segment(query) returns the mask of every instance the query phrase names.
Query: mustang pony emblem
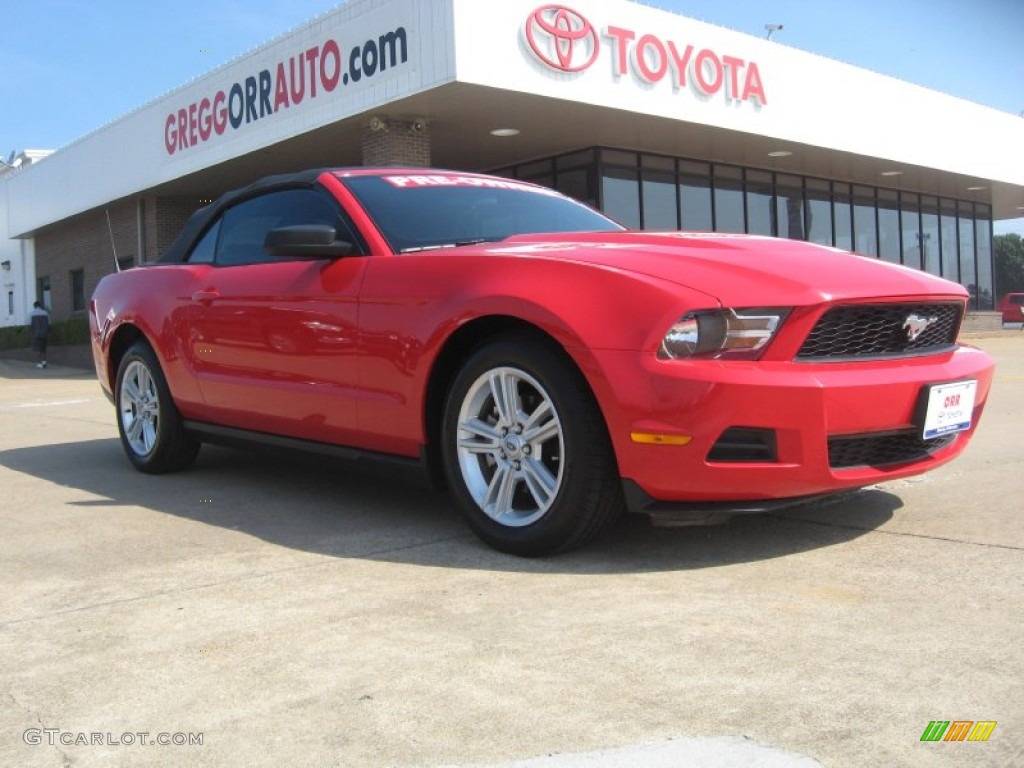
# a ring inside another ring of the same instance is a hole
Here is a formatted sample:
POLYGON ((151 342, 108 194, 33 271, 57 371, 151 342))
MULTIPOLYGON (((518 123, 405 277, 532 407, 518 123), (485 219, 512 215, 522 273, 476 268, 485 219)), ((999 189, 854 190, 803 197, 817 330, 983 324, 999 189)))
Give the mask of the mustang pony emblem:
POLYGON ((906 331, 909 342, 913 342, 932 324, 938 320, 936 316, 926 317, 916 314, 911 314, 906 319, 902 327, 906 331))

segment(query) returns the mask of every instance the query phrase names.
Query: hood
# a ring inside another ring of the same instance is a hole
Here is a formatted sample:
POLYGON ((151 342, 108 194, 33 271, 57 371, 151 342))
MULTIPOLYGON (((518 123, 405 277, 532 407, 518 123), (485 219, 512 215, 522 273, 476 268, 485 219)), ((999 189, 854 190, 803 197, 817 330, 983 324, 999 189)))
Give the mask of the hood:
POLYGON ((786 305, 799 306, 855 299, 934 296, 968 297, 962 286, 920 271, 828 247, 792 240, 758 236, 709 233, 696 234, 675 232, 607 232, 548 235, 519 235, 480 249, 485 252, 510 256, 528 256, 574 261, 658 278, 714 296, 726 306, 786 305))

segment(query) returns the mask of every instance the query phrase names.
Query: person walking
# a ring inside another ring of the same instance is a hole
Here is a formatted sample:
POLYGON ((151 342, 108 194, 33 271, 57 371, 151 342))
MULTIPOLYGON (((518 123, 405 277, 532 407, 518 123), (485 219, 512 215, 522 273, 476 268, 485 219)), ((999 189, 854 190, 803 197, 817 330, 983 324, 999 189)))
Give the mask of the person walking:
POLYGON ((47 368, 47 345, 50 326, 49 315, 40 302, 36 301, 30 314, 30 325, 32 340, 32 349, 38 353, 38 361, 35 368, 43 369, 47 368))

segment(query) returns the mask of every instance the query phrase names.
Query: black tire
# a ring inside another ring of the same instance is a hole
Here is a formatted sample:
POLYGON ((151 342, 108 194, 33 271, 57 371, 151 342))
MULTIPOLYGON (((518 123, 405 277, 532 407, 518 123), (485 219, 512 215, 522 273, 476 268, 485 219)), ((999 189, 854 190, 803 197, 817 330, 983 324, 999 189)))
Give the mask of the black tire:
POLYGON ((454 379, 446 399, 441 432, 443 466, 450 490, 472 530, 486 543, 500 551, 522 556, 543 556, 576 548, 610 528, 624 506, 617 466, 602 415, 585 380, 564 353, 542 339, 527 334, 497 338, 474 352, 454 379))
POLYGON ((159 474, 181 470, 193 463, 202 444, 184 430, 181 417, 175 405, 158 361, 152 349, 144 342, 138 342, 129 348, 120 361, 115 382, 115 404, 118 428, 123 449, 135 468, 145 473, 159 474))

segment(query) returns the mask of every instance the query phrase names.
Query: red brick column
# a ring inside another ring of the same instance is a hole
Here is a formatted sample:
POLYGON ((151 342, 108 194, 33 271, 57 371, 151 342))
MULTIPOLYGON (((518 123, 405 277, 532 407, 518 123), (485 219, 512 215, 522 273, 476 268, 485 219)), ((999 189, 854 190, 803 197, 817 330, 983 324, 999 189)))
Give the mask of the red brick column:
POLYGON ((364 129, 362 141, 363 164, 369 166, 380 166, 385 165, 426 167, 431 165, 430 144, 430 124, 424 119, 397 119, 385 117, 374 117, 364 129))

